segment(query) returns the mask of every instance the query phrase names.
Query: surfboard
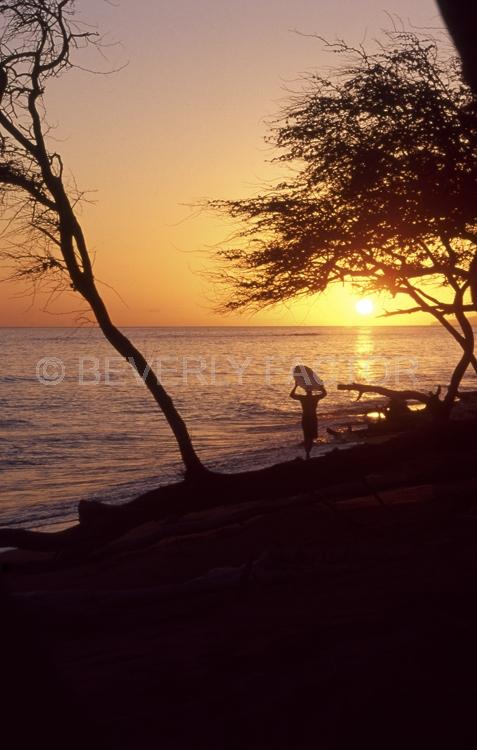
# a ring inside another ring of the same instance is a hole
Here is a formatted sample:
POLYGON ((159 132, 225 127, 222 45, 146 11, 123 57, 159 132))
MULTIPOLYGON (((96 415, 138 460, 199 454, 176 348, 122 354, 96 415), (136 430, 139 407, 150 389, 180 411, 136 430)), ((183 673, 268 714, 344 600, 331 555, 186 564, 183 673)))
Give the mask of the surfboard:
POLYGON ((309 367, 305 365, 299 364, 294 367, 293 373, 293 377, 297 386, 299 386, 305 389, 310 387, 314 390, 321 390, 323 387, 323 382, 315 372, 309 367))

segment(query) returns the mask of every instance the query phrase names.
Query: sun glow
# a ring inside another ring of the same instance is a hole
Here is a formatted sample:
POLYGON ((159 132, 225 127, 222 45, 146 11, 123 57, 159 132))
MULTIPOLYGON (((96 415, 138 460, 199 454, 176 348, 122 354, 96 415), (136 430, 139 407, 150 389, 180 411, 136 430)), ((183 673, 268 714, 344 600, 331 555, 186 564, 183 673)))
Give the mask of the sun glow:
POLYGON ((374 311, 374 304, 372 300, 368 298, 364 298, 357 301, 355 307, 357 313, 364 316, 371 315, 374 311))

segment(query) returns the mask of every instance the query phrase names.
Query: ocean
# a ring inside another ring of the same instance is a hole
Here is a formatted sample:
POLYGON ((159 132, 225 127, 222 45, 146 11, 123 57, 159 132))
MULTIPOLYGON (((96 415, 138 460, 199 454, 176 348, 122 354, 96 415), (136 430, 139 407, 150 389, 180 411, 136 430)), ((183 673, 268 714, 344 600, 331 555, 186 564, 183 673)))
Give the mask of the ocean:
MULTIPOLYGON (((320 437, 314 456, 331 449, 325 427, 355 419, 379 402, 369 397, 356 401, 355 395, 335 390, 338 382, 367 382, 393 388, 431 389, 447 383, 460 350, 454 341, 438 327, 361 327, 261 327, 139 328, 124 329, 156 371, 186 421, 197 451, 207 467, 226 472, 258 468, 302 455, 299 405, 288 398, 292 382, 290 372, 298 362, 311 366, 324 379, 329 395, 319 406, 320 437)), ((167 424, 145 388, 126 361, 120 360, 96 328, 0 328, 1 363, 0 368, 0 526, 51 529, 68 525, 76 519, 76 505, 81 498, 120 503, 183 474, 178 451, 167 424)), ((469 371, 463 387, 476 388, 475 376, 469 371)))

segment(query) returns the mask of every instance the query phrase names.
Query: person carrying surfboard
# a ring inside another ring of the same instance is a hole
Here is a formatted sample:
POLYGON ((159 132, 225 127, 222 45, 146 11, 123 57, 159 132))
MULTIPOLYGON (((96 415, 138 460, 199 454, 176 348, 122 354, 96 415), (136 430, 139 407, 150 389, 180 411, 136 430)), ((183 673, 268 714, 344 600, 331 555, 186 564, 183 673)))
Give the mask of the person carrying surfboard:
POLYGON ((324 384, 320 383, 315 385, 307 385, 303 380, 299 373, 294 373, 295 383, 289 397, 301 403, 302 411, 302 425, 304 437, 304 445, 307 459, 309 459, 314 440, 318 437, 318 431, 317 408, 319 401, 326 397, 327 393, 324 384), (305 395, 296 394, 296 390, 299 385, 305 390, 305 395))

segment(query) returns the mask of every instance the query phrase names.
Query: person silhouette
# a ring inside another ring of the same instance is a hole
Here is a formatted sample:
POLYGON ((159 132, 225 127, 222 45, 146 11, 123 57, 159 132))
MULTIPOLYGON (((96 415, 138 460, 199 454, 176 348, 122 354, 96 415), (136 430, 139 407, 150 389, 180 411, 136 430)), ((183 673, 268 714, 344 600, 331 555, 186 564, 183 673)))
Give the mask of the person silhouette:
POLYGON ((318 431, 317 408, 319 401, 326 397, 327 392, 324 386, 321 386, 319 392, 314 394, 312 386, 305 387, 305 395, 296 394, 297 385, 296 383, 290 394, 291 399, 300 401, 302 409, 302 424, 304 439, 304 443, 306 458, 309 459, 314 440, 318 437, 318 431))

